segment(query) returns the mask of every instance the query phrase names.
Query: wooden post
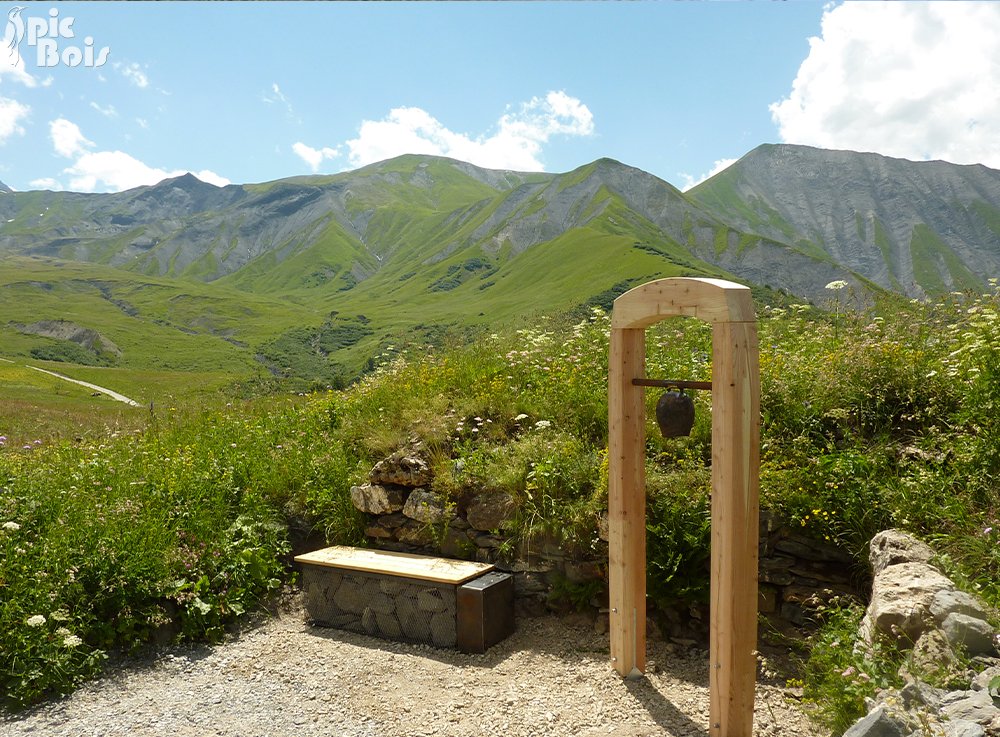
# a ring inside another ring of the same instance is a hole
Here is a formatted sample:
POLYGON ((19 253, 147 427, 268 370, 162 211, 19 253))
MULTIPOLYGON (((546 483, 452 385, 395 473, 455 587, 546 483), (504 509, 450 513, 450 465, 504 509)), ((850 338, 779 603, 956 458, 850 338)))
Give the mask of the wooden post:
POLYGON ((758 348, 755 323, 715 323, 713 330, 712 486, 710 632, 710 735, 726 737, 752 737, 756 660, 758 548, 759 524, 759 387, 758 348))
POLYGON ((632 379, 644 377, 645 328, 669 316, 691 316, 713 324, 712 516, 710 646, 710 737, 752 737, 756 661, 757 579, 759 498, 759 366, 755 316, 749 288, 731 282, 713 279, 667 278, 642 285, 616 298, 612 315, 609 366, 609 564, 611 657, 616 671, 623 676, 641 674, 645 667, 645 426, 643 389, 632 385, 632 379))
POLYGON ((622 676, 641 675, 645 668, 646 609, 645 464, 645 399, 643 387, 632 385, 631 380, 644 374, 645 358, 645 331, 641 329, 612 330, 610 348, 610 361, 619 368, 609 386, 609 570, 611 654, 614 667, 622 676))

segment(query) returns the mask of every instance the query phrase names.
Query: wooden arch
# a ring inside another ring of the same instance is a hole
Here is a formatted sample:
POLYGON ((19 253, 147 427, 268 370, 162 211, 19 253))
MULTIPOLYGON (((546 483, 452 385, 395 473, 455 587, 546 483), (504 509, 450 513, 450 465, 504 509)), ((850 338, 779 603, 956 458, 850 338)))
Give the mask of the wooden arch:
POLYGON ((710 736, 752 737, 756 660, 759 491, 759 358, 755 314, 749 288, 722 279, 666 278, 638 286, 615 299, 612 315, 609 364, 609 566, 611 655, 614 669, 623 676, 640 676, 645 670, 646 627, 645 388, 632 382, 645 376, 645 329, 668 316, 690 316, 713 324, 710 648, 710 736))

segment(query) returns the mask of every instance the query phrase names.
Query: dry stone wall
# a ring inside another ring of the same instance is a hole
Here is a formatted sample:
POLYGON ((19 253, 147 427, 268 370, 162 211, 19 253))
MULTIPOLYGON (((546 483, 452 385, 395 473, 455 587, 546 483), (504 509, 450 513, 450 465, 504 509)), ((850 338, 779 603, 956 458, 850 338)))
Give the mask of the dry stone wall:
MULTIPOLYGON (((373 466, 367 483, 351 488, 353 505, 369 516, 365 532, 371 545, 381 549, 437 555, 491 563, 501 570, 514 573, 517 598, 544 600, 554 587, 606 580, 607 546, 607 517, 595 521, 596 550, 589 555, 567 550, 552 539, 536 539, 511 549, 504 532, 509 529, 516 510, 514 498, 503 492, 491 492, 456 500, 446 500, 431 491, 432 472, 419 445, 399 451, 373 466)), ((762 512, 760 526, 759 611, 798 626, 806 623, 814 610, 853 598, 860 599, 851 557, 835 546, 802 535, 767 512, 762 512)), ((607 607, 606 597, 596 596, 590 602, 597 609, 607 607)))

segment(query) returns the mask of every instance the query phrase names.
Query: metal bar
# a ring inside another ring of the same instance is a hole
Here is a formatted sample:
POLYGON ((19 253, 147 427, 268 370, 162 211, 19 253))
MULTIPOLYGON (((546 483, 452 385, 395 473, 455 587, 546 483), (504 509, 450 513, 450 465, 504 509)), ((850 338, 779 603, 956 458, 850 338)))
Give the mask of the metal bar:
POLYGON ((633 378, 631 383, 635 386, 656 387, 687 389, 712 390, 712 381, 666 380, 644 378, 633 378))

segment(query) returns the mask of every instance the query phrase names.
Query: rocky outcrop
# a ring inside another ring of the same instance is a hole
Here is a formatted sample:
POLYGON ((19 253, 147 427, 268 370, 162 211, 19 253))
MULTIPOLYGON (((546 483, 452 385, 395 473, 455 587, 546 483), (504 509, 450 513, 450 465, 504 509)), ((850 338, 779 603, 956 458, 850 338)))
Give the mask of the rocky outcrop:
POLYGON ((997 634, 989 623, 987 608, 973 596, 957 589, 949 579, 931 565, 935 553, 929 546, 901 531, 887 530, 874 537, 870 546, 870 561, 875 572, 872 595, 860 632, 862 642, 872 643, 876 638, 888 637, 902 648, 912 647, 911 656, 900 672, 908 682, 902 689, 882 691, 879 698, 869 704, 869 713, 845 732, 845 737, 916 737, 930 734, 945 737, 985 737, 1000 734, 1000 700, 989 690, 992 679, 1000 674, 1000 661, 997 657, 997 634), (934 674, 944 682, 961 680, 963 673, 959 650, 988 666, 972 680, 971 688, 952 691, 935 688, 920 680, 921 674, 934 674))
POLYGON ((106 353, 119 357, 122 353, 121 349, 112 341, 97 331, 66 320, 43 320, 28 324, 15 323, 11 326, 22 333, 69 341, 97 354, 106 353))
POLYGON ((877 534, 870 544, 870 561, 875 572, 871 600, 862 624, 861 635, 869 643, 879 636, 892 638, 900 647, 912 647, 929 632, 939 631, 953 648, 962 648, 971 655, 996 655, 995 632, 989 623, 986 607, 972 596, 957 589, 952 581, 927 562, 933 558, 933 551, 924 543, 901 531, 889 530, 877 534))
MULTIPOLYGON (((799 243, 805 251, 820 250, 842 269, 858 274, 887 289, 915 297, 957 288, 969 278, 986 286, 984 275, 1000 270, 1000 249, 992 223, 1000 209, 1000 172, 983 166, 960 166, 940 161, 915 162, 868 153, 825 150, 806 146, 766 144, 756 148, 720 174, 689 191, 689 196, 714 210, 726 212, 725 221, 736 230, 752 233, 783 243, 799 243)), ((822 288, 811 296, 821 301, 831 299, 822 288)), ((783 282, 791 276, 792 263, 779 278, 783 282)), ((852 284, 860 284, 854 277, 847 277, 852 284)))

